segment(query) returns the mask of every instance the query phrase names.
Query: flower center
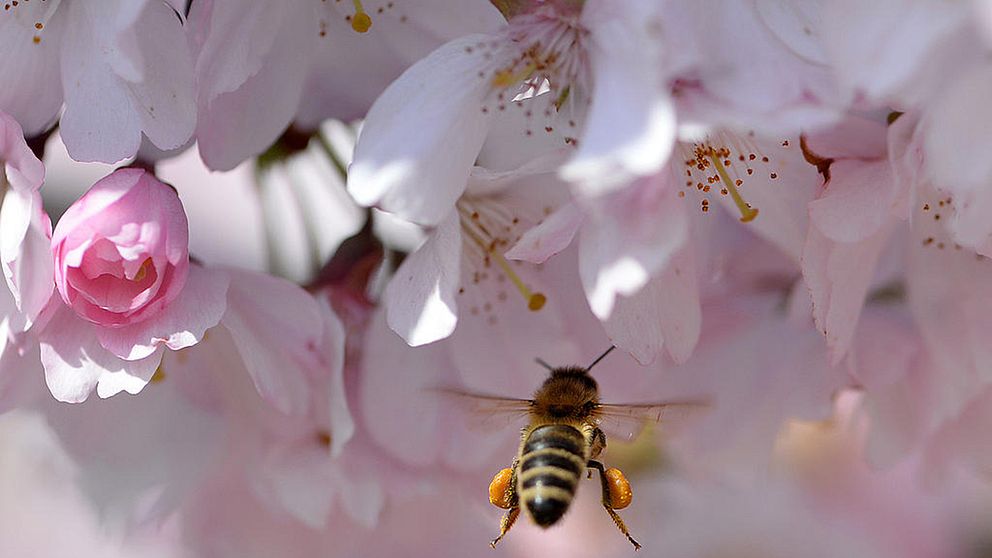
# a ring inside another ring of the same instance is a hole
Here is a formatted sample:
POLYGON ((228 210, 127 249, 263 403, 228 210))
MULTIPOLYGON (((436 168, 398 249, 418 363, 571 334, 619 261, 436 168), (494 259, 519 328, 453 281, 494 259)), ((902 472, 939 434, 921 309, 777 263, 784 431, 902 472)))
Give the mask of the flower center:
POLYGON ((542 129, 549 135, 557 130, 563 135, 565 144, 575 146, 574 129, 578 115, 584 114, 589 101, 585 96, 591 82, 588 55, 586 44, 589 31, 580 25, 581 5, 577 8, 546 4, 530 12, 517 15, 509 19, 509 24, 501 34, 489 41, 465 48, 469 55, 479 48, 485 61, 478 73, 479 77, 488 81, 491 91, 490 97, 481 107, 482 112, 487 113, 492 110, 505 111, 510 104, 524 112, 526 124, 524 135, 531 136, 542 129), (567 114, 564 118, 559 118, 559 113, 567 114))
MULTIPOLYGON (((494 272, 497 283, 508 280, 524 299, 530 311, 540 311, 544 306, 547 299, 543 293, 533 291, 519 275, 513 265, 523 265, 518 262, 511 263, 504 258, 503 252, 519 239, 519 235, 514 234, 522 220, 501 203, 491 203, 463 198, 457 202, 462 232, 468 240, 464 244, 464 252, 473 269, 471 277, 471 284, 478 286, 490 279, 494 263, 499 270, 494 272)), ((499 290, 498 299, 503 302, 506 298, 506 291, 499 290)), ((483 310, 491 312, 492 304, 487 302, 483 306, 483 310)), ((464 294, 464 288, 459 291, 464 294)))

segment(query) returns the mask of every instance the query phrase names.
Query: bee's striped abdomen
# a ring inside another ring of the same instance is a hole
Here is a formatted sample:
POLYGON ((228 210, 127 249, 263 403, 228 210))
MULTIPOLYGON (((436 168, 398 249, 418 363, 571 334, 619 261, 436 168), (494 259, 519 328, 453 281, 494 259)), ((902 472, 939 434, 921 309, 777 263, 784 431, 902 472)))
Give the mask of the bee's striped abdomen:
POLYGON ((565 513, 572 499, 582 472, 586 467, 585 450, 586 443, 582 434, 576 428, 565 425, 543 425, 531 431, 524 444, 520 461, 518 479, 518 493, 530 515, 537 524, 544 527, 554 524, 565 513))

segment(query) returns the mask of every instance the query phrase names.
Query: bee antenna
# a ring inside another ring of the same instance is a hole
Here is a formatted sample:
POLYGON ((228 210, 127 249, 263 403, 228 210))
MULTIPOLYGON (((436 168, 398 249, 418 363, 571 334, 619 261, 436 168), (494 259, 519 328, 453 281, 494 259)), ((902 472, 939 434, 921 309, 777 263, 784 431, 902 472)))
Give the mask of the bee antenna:
POLYGON ((611 345, 607 350, 598 357, 589 365, 585 369, 587 372, 593 368, 597 364, 602 360, 611 352, 616 349, 616 345, 611 345))
POLYGON ((542 359, 538 357, 539 358, 535 358, 535 361, 540 365, 550 371, 553 371, 554 368, 542 359))

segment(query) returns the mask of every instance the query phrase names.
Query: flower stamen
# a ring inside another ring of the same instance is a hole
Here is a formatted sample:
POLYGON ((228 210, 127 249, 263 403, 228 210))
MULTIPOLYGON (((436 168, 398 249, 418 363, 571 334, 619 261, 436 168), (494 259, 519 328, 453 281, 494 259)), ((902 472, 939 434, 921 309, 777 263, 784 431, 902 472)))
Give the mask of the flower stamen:
POLYGON ((515 271, 499 250, 501 242, 497 239, 487 243, 483 236, 492 236, 483 224, 478 222, 478 213, 474 211, 469 219, 461 218, 463 232, 479 247, 489 260, 494 260, 527 302, 528 309, 532 311, 540 311, 548 300, 542 292, 534 292, 529 288, 515 271))
POLYGON ((734 182, 728 174, 721 160, 712 151, 707 155, 714 166, 726 188, 729 194, 741 213, 740 221, 746 223, 751 221, 756 218, 759 212, 757 208, 752 208, 743 198, 740 194, 734 182))
POLYGON ((367 33, 372 25, 372 21, 369 15, 365 11, 360 0, 352 0, 355 8, 355 14, 351 19, 351 26, 353 30, 359 33, 367 33))

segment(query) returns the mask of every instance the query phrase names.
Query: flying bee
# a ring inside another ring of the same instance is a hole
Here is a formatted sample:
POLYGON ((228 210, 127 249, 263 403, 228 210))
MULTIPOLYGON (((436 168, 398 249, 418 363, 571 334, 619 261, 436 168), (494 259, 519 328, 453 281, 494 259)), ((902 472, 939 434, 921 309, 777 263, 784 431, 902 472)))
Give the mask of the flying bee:
POLYGON ((632 501, 632 490, 624 474, 617 468, 607 468, 597 459, 606 447, 606 436, 600 425, 604 418, 620 418, 659 421, 667 409, 700 407, 706 403, 695 400, 670 401, 654 403, 616 405, 600 403, 597 383, 588 372, 616 347, 612 346, 586 367, 574 366, 553 367, 540 359, 536 361, 551 373, 530 399, 515 399, 447 390, 455 395, 472 399, 478 403, 476 410, 486 413, 510 412, 524 414, 529 418, 529 424, 522 430, 518 452, 510 467, 502 469, 494 477, 489 487, 489 496, 491 504, 507 510, 501 520, 500 533, 490 544, 494 548, 512 527, 523 508, 534 523, 543 528, 556 524, 566 512, 575 494, 583 472, 593 468, 598 472, 601 483, 603 506, 623 535, 639 550, 640 545, 631 535, 616 510, 626 508, 632 501))

